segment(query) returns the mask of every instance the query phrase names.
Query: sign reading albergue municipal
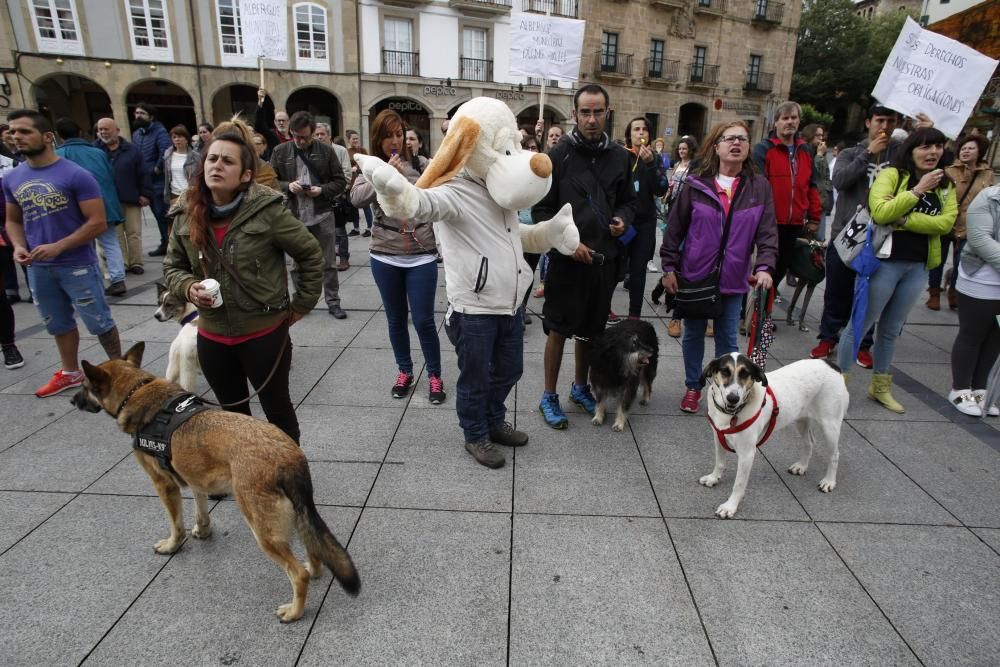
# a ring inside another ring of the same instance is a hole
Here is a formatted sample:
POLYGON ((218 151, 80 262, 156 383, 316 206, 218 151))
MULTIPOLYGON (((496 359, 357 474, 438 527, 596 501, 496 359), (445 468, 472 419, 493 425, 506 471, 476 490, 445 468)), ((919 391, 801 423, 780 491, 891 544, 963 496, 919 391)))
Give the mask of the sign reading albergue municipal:
POLYGON ((514 74, 566 81, 575 81, 579 78, 585 21, 572 19, 551 17, 539 14, 512 12, 511 17, 511 39, 509 72, 514 74))
POLYGON ((883 105, 912 117, 921 112, 927 114, 944 134, 951 138, 957 137, 974 108, 997 66, 996 61, 961 43, 920 27, 915 21, 908 17, 888 58, 872 94, 883 105))
POLYGON ((240 22, 242 33, 244 55, 251 58, 262 57, 277 61, 288 61, 287 34, 288 12, 287 0, 243 0, 240 4, 240 22))

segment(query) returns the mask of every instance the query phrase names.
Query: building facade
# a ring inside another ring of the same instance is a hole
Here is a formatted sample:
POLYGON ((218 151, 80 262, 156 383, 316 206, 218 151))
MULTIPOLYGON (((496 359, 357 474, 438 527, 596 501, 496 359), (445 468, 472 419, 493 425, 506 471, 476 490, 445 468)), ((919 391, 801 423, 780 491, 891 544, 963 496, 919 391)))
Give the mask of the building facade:
POLYGON ((909 12, 919 17, 926 0, 855 0, 855 13, 865 18, 870 19, 877 16, 900 11, 909 12))
MULTIPOLYGON (((395 109, 423 133, 433 149, 440 143, 439 125, 464 101, 483 94, 506 102, 523 125, 532 125, 539 116, 540 81, 508 74, 512 11, 544 13, 586 20, 580 81, 601 83, 610 91, 613 112, 608 119, 608 132, 619 137, 631 116, 647 115, 656 134, 670 138, 690 134, 700 139, 714 121, 746 119, 756 138, 765 133, 773 108, 788 95, 800 9, 799 3, 768 0, 464 0, 315 0, 308 2, 288 1, 289 62, 267 62, 264 85, 277 109, 308 110, 332 124, 335 133, 357 128, 366 137, 371 118, 385 107, 395 109)), ((180 122, 192 129, 204 119, 217 124, 237 111, 252 115, 260 82, 256 57, 243 51, 239 0, 5 0, 0 6, 0 105, 37 107, 53 117, 70 115, 89 130, 99 117, 112 114, 122 126, 140 100, 155 103, 167 128, 180 122)), ((570 122, 573 92, 578 83, 546 81, 546 104, 541 114, 549 124, 570 122)))

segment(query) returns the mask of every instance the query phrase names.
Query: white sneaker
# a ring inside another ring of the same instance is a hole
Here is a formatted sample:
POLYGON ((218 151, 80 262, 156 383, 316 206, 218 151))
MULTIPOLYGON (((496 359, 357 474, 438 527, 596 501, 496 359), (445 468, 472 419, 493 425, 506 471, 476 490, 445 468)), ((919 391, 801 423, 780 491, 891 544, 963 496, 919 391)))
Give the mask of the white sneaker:
MULTIPOLYGON (((986 391, 985 389, 972 390, 977 401, 980 405, 980 410, 982 410, 982 405, 985 399, 986 391)), ((996 404, 989 406, 987 416, 994 417, 1000 416, 1000 409, 996 404)))
POLYGON ((982 416, 982 410, 975 394, 971 389, 962 389, 958 390, 950 390, 948 397, 949 401, 955 406, 958 411, 966 415, 978 417, 982 416))
POLYGON ((647 271, 651 273, 660 273, 662 269, 658 263, 654 260, 650 260, 647 264, 647 271))

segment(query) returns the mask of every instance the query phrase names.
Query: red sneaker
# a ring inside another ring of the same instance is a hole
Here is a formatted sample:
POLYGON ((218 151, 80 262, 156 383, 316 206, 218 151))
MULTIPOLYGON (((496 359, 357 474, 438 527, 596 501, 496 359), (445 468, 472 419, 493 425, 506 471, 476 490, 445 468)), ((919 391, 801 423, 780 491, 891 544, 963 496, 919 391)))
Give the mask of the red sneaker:
POLYGON ((873 368, 873 360, 870 349, 861 348, 858 352, 856 360, 857 365, 863 368, 868 369, 873 368))
POLYGON ((685 412, 690 413, 697 413, 699 410, 699 406, 701 395, 701 391, 687 388, 680 404, 680 409, 685 412))
POLYGON ((621 317, 612 310, 608 313, 607 323, 612 324, 617 323, 621 321, 621 317))
POLYGON ((833 341, 821 340, 810 352, 810 357, 814 359, 824 359, 830 356, 834 351, 837 345, 833 341))
POLYGON ((61 370, 55 372, 49 382, 38 389, 35 393, 36 397, 43 398, 55 395, 65 390, 81 386, 83 382, 83 376, 82 372, 78 371, 74 373, 66 373, 61 370))

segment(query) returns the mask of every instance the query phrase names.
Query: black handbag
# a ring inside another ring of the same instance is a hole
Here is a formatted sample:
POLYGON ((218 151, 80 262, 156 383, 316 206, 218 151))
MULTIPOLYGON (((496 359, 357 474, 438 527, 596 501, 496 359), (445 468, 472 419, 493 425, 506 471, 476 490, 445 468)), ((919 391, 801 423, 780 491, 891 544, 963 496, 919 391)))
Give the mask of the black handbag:
POLYGON ((716 319, 722 315, 722 298, 720 286, 721 269, 723 262, 735 203, 746 179, 741 179, 732 198, 729 210, 724 222, 717 262, 710 274, 701 280, 693 281, 685 278, 677 272, 678 290, 674 299, 674 317, 679 319, 706 320, 716 319))

